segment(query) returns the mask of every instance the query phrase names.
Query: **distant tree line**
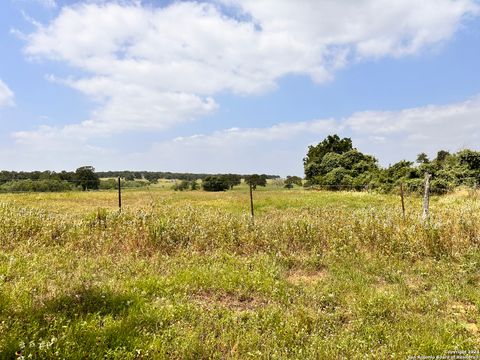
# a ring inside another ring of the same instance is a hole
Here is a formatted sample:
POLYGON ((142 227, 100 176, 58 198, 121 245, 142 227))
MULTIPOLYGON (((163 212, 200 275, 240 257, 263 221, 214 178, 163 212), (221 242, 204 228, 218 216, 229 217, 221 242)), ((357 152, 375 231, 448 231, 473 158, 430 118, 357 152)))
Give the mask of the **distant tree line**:
POLYGON ((43 179, 37 180, 25 179, 20 180, 14 180, 5 182, 0 185, 0 192, 54 192, 74 190, 76 188, 75 184, 67 181, 52 179, 43 179))
POLYGON ((36 171, 28 172, 0 171, 0 192, 42 192, 76 190, 105 190, 118 188, 118 177, 121 177, 121 186, 125 188, 142 187, 152 183, 157 183, 159 179, 182 180, 173 186, 173 190, 197 190, 200 186, 197 180, 202 180, 202 188, 207 191, 221 191, 230 189, 241 183, 241 179, 248 179, 252 176, 253 186, 266 186, 266 179, 277 179, 279 175, 255 175, 221 174, 214 175, 206 174, 159 172, 118 171, 98 172, 92 166, 83 166, 72 172, 63 171, 59 172, 49 171, 36 171))
POLYGON ((36 171, 26 172, 22 171, 18 172, 14 171, 0 171, 0 185, 10 181, 19 180, 49 180, 70 181, 75 179, 75 172, 71 172, 63 171, 59 172, 49 171, 36 171))
POLYGON ((385 168, 381 168, 374 156, 363 154, 354 147, 350 138, 341 138, 337 135, 330 135, 317 145, 309 147, 307 154, 303 161, 306 181, 306 186, 316 186, 331 190, 352 189, 356 190, 373 189, 388 192, 398 188, 399 183, 403 183, 408 191, 417 192, 422 191, 425 173, 432 174, 431 191, 437 194, 443 194, 461 185, 474 186, 480 183, 480 152, 467 149, 452 153, 445 150, 440 150, 434 159, 430 160, 426 154, 422 153, 417 156, 416 163, 409 161, 403 160, 385 168))
POLYGON ((376 158, 370 155, 365 154, 354 148, 351 138, 341 138, 337 135, 331 135, 315 146, 309 146, 306 156, 303 160, 305 179, 295 176, 289 176, 284 180, 279 180, 279 176, 263 174, 244 175, 236 174, 206 174, 136 171, 119 171, 97 172, 90 166, 83 166, 72 172, 35 171, 29 172, 0 171, 0 192, 33 191, 51 191, 113 189, 118 187, 117 177, 121 177, 121 187, 139 187, 158 182, 159 179, 182 180, 173 186, 175 191, 196 190, 201 187, 206 191, 226 191, 240 184, 242 179, 254 189, 260 186, 266 186, 268 178, 280 181, 287 189, 295 186, 317 187, 332 190, 363 190, 368 189, 386 192, 396 190, 401 182, 407 191, 422 192, 425 173, 432 174, 431 193, 444 194, 459 186, 477 186, 480 182, 480 152, 466 149, 453 153, 441 149, 431 161, 425 153, 418 154, 416 162, 403 160, 384 168, 380 167, 376 158))
MULTIPOLYGON (((128 181, 139 180, 146 180, 154 183, 160 179, 181 180, 202 180, 209 176, 239 176, 240 178, 244 178, 249 175, 233 174, 215 174, 193 173, 156 172, 152 171, 95 171, 93 167, 87 166, 79 168, 80 169, 87 168, 95 173, 98 178, 121 178, 128 181)), ((57 180, 74 181, 78 179, 78 175, 77 171, 64 171, 58 172, 46 170, 47 171, 33 171, 29 172, 25 171, 8 171, 4 170, 0 172, 0 184, 10 181, 17 180, 57 180)), ((276 175, 264 175, 268 179, 273 179, 281 177, 276 175)))
MULTIPOLYGON (((234 186, 240 185, 243 178, 247 184, 251 185, 254 190, 259 186, 267 186, 267 179, 272 178, 271 176, 264 174, 243 175, 233 174, 223 174, 221 175, 209 175, 202 179, 202 187, 204 191, 215 192, 229 190, 233 189, 234 186)), ((184 191, 189 189, 194 190, 198 189, 198 184, 196 180, 182 180, 181 183, 174 185, 174 190, 184 191)))
MULTIPOLYGON (((115 178, 119 177, 128 180, 147 180, 152 183, 156 183, 159 179, 180 180, 185 180, 189 181, 196 180, 203 180, 208 177, 217 176, 239 176, 240 178, 244 178, 249 175, 235 174, 217 174, 195 173, 187 173, 167 172, 145 171, 117 171, 95 172, 101 178, 115 178)), ((265 175, 269 179, 273 179, 281 177, 276 175, 265 175)))
POLYGON ((41 172, 39 171, 28 172, 0 171, 0 192, 46 192, 63 191, 79 189, 86 190, 94 190, 99 189, 101 183, 99 177, 95 173, 95 169, 90 166, 84 166, 79 168, 74 172, 68 172, 64 171, 60 172, 46 171, 41 172))

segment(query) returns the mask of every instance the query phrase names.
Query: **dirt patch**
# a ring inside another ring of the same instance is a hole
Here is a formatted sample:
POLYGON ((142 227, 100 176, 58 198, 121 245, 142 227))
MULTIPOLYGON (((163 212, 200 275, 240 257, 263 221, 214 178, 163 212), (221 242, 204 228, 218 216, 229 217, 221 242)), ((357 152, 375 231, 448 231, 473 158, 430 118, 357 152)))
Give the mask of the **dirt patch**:
POLYGON ((414 276, 412 276, 405 279, 405 285, 408 291, 416 295, 416 294, 420 294, 425 292, 431 290, 432 286, 428 284, 420 277, 414 276))
POLYGON ((453 314, 456 319, 462 322, 467 330, 473 334, 477 336, 480 334, 480 331, 477 323, 478 311, 479 311, 476 305, 468 302, 454 302, 450 307, 453 314))
POLYGON ((479 333, 479 329, 478 326, 474 323, 467 323, 465 326, 467 330, 476 335, 480 334, 479 333))
POLYGON ((192 295, 192 300, 196 303, 207 308, 222 307, 237 311, 254 310, 268 304, 267 300, 256 295, 252 295, 238 294, 230 292, 213 291, 205 290, 192 295))
POLYGON ((475 312, 477 311, 477 307, 473 304, 468 302, 454 302, 451 306, 451 307, 455 314, 456 313, 463 314, 471 312, 475 312))
POLYGON ((377 291, 383 293, 390 293, 394 291, 396 287, 396 285, 388 282, 382 277, 377 277, 374 282, 373 285, 373 286, 376 290, 377 291))
POLYGON ((298 270, 290 271, 286 279, 290 283, 296 285, 313 285, 325 279, 328 275, 326 269, 319 269, 321 270, 312 271, 298 270))

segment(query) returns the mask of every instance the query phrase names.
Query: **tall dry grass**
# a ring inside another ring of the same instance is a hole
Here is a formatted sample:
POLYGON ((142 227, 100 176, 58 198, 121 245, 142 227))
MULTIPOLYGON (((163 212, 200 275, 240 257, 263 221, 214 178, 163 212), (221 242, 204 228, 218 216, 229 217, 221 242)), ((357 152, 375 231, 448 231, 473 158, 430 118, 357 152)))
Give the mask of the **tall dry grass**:
POLYGON ((171 254, 178 250, 188 250, 199 252, 218 250, 241 254, 260 252, 285 254, 290 252, 367 251, 413 259, 424 256, 443 257, 457 257, 480 246, 480 207, 476 201, 444 203, 436 207, 428 221, 423 221, 418 213, 408 213, 405 222, 398 209, 389 206, 354 209, 330 206, 280 210, 273 210, 256 217, 254 224, 249 217, 206 206, 159 204, 131 211, 118 212, 99 208, 80 217, 66 214, 53 214, 47 210, 18 207, 11 203, 0 204, 0 246, 7 250, 20 245, 48 247, 62 246, 79 251, 104 253, 135 252, 141 254, 162 253, 171 254))

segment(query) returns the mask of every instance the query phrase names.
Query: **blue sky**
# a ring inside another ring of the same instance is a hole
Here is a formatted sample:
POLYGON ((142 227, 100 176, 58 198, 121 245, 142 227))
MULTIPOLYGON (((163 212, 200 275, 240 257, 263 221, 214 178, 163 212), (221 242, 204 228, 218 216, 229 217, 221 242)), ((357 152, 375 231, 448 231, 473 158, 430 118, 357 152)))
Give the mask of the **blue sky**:
POLYGON ((480 2, 472 0, 397 0, 390 2, 371 0, 335 2, 318 0, 298 2, 271 0, 218 0, 206 2, 119 1, 4 0, 0 6, 0 168, 20 170, 46 169, 69 170, 87 164, 102 170, 124 169, 199 172, 221 172, 293 174, 302 175, 302 159, 308 146, 333 133, 351 137, 359 150, 373 154, 384 166, 425 151, 432 156, 440 149, 455 151, 467 147, 479 149, 480 129, 480 2))

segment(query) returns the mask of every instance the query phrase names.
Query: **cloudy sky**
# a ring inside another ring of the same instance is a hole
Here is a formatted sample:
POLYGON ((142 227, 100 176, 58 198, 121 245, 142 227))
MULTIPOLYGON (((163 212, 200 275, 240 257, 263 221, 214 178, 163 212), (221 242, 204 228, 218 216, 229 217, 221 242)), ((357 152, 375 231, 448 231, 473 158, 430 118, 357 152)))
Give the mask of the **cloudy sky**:
POLYGON ((402 159, 414 159, 419 152, 434 154, 440 149, 455 151, 467 147, 480 150, 480 0, 234 0, 186 1, 147 0, 1 0, 0 8, 0 168, 12 170, 71 170, 83 165, 93 165, 99 170, 131 169, 138 170, 291 174, 303 175, 302 161, 308 145, 317 143, 331 133, 351 137, 359 150, 375 155, 384 166, 402 159))

